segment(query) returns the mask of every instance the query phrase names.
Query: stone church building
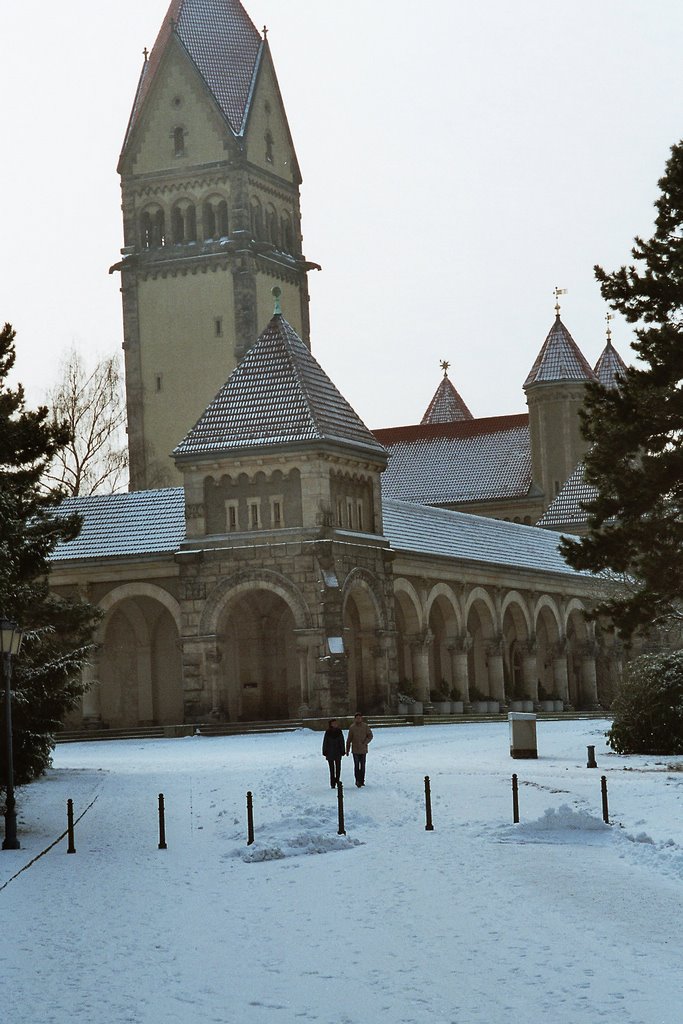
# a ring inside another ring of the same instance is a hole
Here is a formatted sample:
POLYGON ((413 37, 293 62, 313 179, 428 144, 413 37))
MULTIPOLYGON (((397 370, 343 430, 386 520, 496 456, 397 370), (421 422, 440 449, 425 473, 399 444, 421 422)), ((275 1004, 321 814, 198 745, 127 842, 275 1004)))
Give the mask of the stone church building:
POLYGON ((151 53, 146 55, 120 159, 125 237, 121 260, 111 270, 121 274, 131 481, 130 493, 70 499, 66 506, 84 517, 81 535, 55 552, 51 582, 57 593, 81 593, 103 611, 79 722, 113 727, 221 720, 284 719, 395 711, 399 692, 409 692, 429 709, 436 698, 536 702, 543 693, 578 708, 609 703, 622 652, 614 632, 587 621, 584 614, 608 584, 569 569, 558 552, 558 533, 535 526, 560 496, 584 454, 577 419, 585 383, 602 370, 589 367, 558 315, 525 382, 529 414, 476 420, 445 375, 420 425, 370 432, 313 357, 309 335, 307 273, 315 266, 302 255, 298 165, 265 33, 261 37, 238 0, 173 0, 151 53))

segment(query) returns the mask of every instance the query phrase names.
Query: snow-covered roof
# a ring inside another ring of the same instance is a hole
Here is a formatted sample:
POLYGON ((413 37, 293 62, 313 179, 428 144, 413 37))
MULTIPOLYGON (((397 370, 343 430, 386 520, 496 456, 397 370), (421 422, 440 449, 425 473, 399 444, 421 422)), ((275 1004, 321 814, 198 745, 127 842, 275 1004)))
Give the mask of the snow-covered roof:
POLYGON ((531 485, 531 458, 528 413, 508 416, 482 418, 444 424, 426 424, 377 430, 373 433, 389 452, 389 463, 382 480, 383 492, 387 497, 430 504, 452 504, 470 501, 504 499, 526 496, 531 485))
POLYGON ((68 542, 59 544, 51 556, 52 561, 161 554, 176 551, 185 536, 184 488, 169 488, 118 494, 97 495, 67 499, 59 508, 65 514, 80 513, 83 523, 79 537, 68 542))
POLYGON ((433 423, 442 423, 474 419, 473 415, 444 371, 444 375, 422 419, 422 424, 433 423))
POLYGON ((291 326, 281 314, 275 314, 255 344, 236 368, 199 420, 173 453, 176 458, 194 457, 246 448, 326 441, 357 449, 385 459, 385 450, 340 393, 291 326))
POLYGON ((550 529, 562 529, 585 524, 587 520, 587 512, 581 508, 581 503, 591 501, 597 494, 597 489, 585 481, 583 463, 579 463, 537 523, 538 526, 550 529))
POLYGON ((558 315, 523 385, 525 389, 534 384, 568 380, 595 380, 595 374, 558 315))
POLYGON ((594 372, 597 378, 602 385, 607 388, 615 388, 619 377, 624 375, 626 371, 626 364, 613 346, 609 339, 596 364, 594 372))
POLYGON ((430 507, 386 498, 383 502, 384 533, 394 549, 418 554, 428 554, 472 562, 574 576, 582 575, 568 565, 558 550, 558 534, 536 528, 445 509, 430 507))

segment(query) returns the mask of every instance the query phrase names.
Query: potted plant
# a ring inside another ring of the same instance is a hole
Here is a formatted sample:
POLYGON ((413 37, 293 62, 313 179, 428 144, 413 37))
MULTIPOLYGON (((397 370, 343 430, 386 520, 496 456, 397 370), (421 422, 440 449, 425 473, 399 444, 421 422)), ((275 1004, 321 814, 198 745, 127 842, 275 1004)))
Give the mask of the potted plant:
POLYGON ((450 714, 451 707, 450 702, 450 698, 445 695, 441 690, 432 690, 430 693, 430 699, 436 710, 440 714, 450 714))
POLYGON ((488 713, 488 698, 475 686, 470 687, 470 699, 473 712, 479 714, 484 714, 488 713))
POLYGON ((451 714, 463 714, 464 710, 464 706, 459 689, 457 687, 453 686, 450 691, 451 714))
POLYGON ((415 714, 414 706, 415 704, 415 699, 411 692, 412 688, 408 681, 404 681, 400 684, 401 690, 397 693, 398 707, 398 713, 402 715, 411 715, 415 714))

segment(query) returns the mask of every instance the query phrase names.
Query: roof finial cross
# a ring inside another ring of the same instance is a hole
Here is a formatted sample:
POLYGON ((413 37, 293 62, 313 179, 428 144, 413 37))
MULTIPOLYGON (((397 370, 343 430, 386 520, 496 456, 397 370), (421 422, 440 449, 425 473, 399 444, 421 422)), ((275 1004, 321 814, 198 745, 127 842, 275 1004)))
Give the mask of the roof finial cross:
POLYGON ((143 54, 145 63, 147 62, 149 54, 148 48, 146 46, 143 50, 143 54))
POLYGON ((612 313, 608 312, 605 318, 607 325, 606 334, 607 340, 607 344, 611 346, 611 339, 612 333, 610 324, 614 317, 612 313))
POLYGON ((264 40, 267 40, 268 32, 268 28, 264 24, 263 29, 263 34, 264 40))
POLYGON ((282 292, 278 286, 274 286, 271 291, 275 301, 274 304, 274 309, 273 316, 282 314, 281 304, 280 300, 282 292))
POLYGON ((560 309, 559 296, 562 295, 567 294, 567 288, 560 288, 556 286, 553 292, 556 301, 555 304, 555 309, 556 317, 559 318, 560 316, 560 309))
POLYGON ((443 369, 444 373, 444 377, 447 377, 447 372, 450 366, 451 365, 449 361, 445 360, 441 360, 440 363, 440 367, 443 369))

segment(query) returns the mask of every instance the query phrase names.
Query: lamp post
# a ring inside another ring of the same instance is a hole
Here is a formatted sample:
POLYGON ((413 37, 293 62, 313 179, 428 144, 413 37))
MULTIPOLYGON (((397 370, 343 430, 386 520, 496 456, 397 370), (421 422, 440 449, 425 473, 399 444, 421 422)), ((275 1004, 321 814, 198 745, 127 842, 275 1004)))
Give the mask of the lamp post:
POLYGON ((6 735, 5 751, 6 763, 6 793, 5 836, 2 846, 3 850, 15 850, 21 848, 17 837, 13 774, 13 761, 11 699, 12 658, 19 653, 22 640, 22 632, 15 623, 3 618, 0 622, 0 653, 2 657, 5 688, 4 693, 4 700, 6 735))

